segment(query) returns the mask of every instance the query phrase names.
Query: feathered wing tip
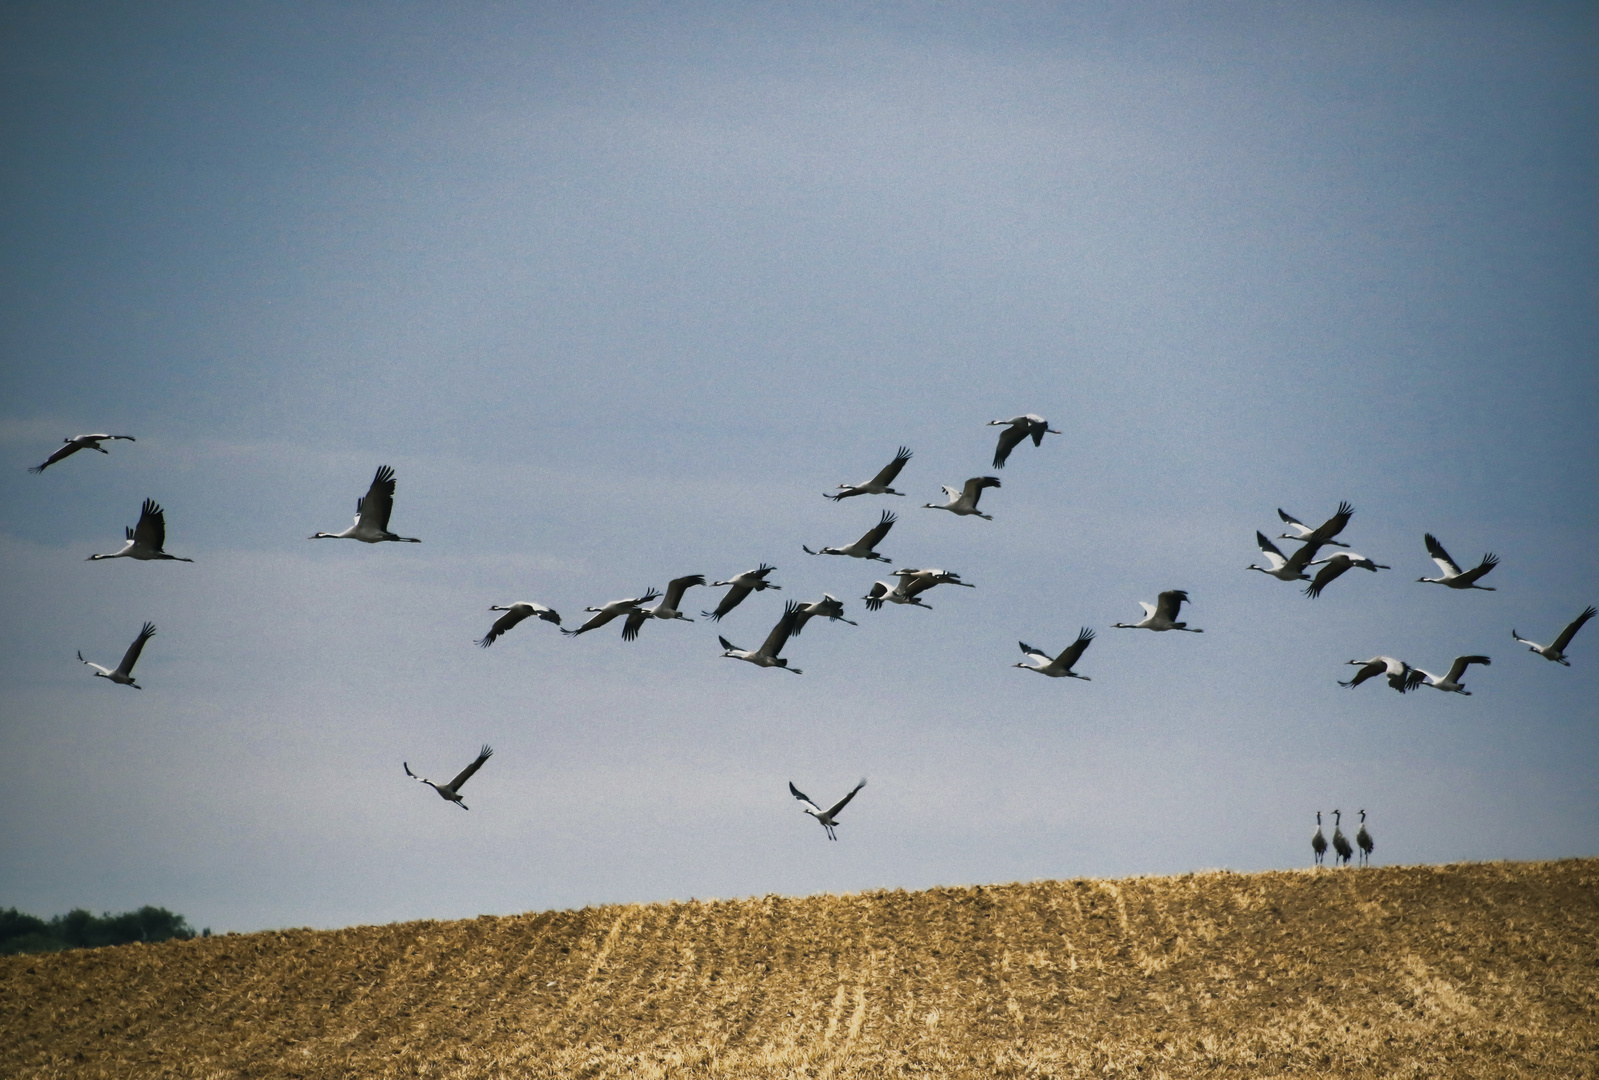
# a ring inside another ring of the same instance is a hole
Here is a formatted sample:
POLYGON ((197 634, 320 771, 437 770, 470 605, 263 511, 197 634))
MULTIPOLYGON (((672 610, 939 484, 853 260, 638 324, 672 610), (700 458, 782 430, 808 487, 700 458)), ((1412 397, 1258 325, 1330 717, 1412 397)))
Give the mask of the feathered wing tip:
POLYGON ((718 640, 725 651, 735 651, 737 648, 724 637, 718 635, 718 640))
POLYGON ((496 638, 496 636, 492 631, 481 638, 476 640, 474 644, 481 648, 487 648, 491 646, 496 638))

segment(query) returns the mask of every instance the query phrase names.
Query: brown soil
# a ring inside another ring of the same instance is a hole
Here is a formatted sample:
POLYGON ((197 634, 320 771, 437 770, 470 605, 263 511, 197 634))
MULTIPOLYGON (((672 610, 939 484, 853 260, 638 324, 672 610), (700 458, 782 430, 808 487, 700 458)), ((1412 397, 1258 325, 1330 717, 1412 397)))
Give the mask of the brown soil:
POLYGON ((475 920, 265 933, 0 959, 0 1075, 11 1077, 654 1077, 1455 1076, 1599 1076, 1599 858, 1555 862, 1096 880, 853 895, 604 907, 475 920))

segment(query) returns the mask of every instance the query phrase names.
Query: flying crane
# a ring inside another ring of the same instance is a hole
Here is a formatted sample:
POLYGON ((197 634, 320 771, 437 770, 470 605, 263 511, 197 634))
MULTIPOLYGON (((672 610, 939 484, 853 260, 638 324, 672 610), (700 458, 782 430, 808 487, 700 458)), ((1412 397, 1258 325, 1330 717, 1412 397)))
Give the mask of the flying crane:
POLYGON ((317 532, 308 538, 348 538, 371 544, 382 542, 420 543, 420 539, 403 537, 389 531, 388 526, 393 508, 396 481, 393 469, 386 465, 380 465, 366 495, 358 499, 354 524, 339 533, 317 532))
POLYGON ((166 529, 163 508, 153 500, 148 498, 144 501, 138 525, 125 528, 125 546, 117 552, 105 554, 91 554, 86 561, 120 558, 130 558, 142 561, 152 561, 163 560, 193 562, 194 560, 169 554, 164 551, 166 529))
POLYGON ((126 651, 124 656, 116 669, 108 669, 84 659, 80 650, 77 655, 79 661, 92 668, 94 677, 105 677, 115 684, 132 686, 137 689, 143 689, 134 681, 132 670, 138 660, 147 641, 157 632, 154 623, 146 621, 138 635, 126 651))
POLYGON ((58 448, 42 463, 27 469, 31 474, 39 474, 51 465, 83 449, 90 449, 109 455, 109 452, 99 445, 101 441, 117 440, 136 441, 132 435, 94 434, 84 434, 64 438, 62 447, 58 448))

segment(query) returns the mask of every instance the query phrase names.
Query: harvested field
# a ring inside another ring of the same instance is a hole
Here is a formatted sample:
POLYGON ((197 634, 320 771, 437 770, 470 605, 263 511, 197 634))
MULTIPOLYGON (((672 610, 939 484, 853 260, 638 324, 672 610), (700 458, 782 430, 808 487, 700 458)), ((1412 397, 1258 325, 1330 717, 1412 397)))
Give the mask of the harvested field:
POLYGON ((1494 864, 1073 881, 853 895, 603 907, 498 918, 254 934, 0 959, 0 1074, 10 1077, 1022 1077, 1207 1075, 1561 1077, 1599 1076, 1599 859, 1530 864, 1494 864))

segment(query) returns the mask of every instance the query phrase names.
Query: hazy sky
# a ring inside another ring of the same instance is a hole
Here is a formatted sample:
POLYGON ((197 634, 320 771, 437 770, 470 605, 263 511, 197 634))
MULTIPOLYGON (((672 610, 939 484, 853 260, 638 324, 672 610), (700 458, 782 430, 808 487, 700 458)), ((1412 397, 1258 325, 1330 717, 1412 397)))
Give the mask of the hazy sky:
POLYGON ((1316 810, 1369 810, 1380 862, 1542 858, 1599 852, 1599 624, 1577 636, 1569 670, 1527 653, 1509 631, 1546 642, 1599 593, 1599 67, 1599 14, 1583 4, 162 5, 48 4, 0 10, 0 607, 0 902, 37 913, 163 904, 214 930, 464 916, 604 902, 1305 865, 1316 810), (571 641, 533 620, 479 651, 491 604, 537 599, 565 615, 689 573, 725 578, 765 560, 781 585, 715 623, 651 624, 629 645, 611 627, 571 641), (1346 498, 1358 509, 1344 539, 1392 571, 1348 573, 1316 601, 1246 568, 1281 507, 1316 524, 1346 498), (881 548, 899 565, 950 567, 978 588, 933 590, 929 610, 864 611, 859 598, 889 567, 799 551, 856 539, 887 506, 901 519, 881 548), (1039 412, 1066 433, 1016 450, 980 521, 919 509, 946 485, 991 472, 995 418, 1039 412), (716 636, 758 646, 788 598, 814 599, 840 595, 859 627, 814 621, 786 650, 803 677, 722 660, 716 636), (1463 695, 1339 687, 1349 660, 1387 652, 1434 671, 1480 651, 1463 695), (342 527, 382 463, 399 475, 393 528, 420 546, 305 540, 342 527), (171 563, 102 562, 147 496, 166 505, 171 563), (1463 562, 1498 553, 1489 593, 1423 586, 1430 530, 1463 562), (1198 635, 1109 629, 1168 588, 1188 589, 1198 635), (1017 672, 1019 639, 1055 652, 1087 625, 1099 631, 1072 681, 1017 672), (160 627, 137 669, 142 692, 93 679, 74 652, 113 665, 146 618, 160 627), (824 502, 821 492, 871 476, 903 443, 916 453, 892 496, 824 502), (403 775, 452 776, 485 741, 497 748, 455 809, 403 775), (830 844, 785 787, 829 801, 869 776, 830 844), (79 431, 133 433, 139 440, 25 473, 79 431))

